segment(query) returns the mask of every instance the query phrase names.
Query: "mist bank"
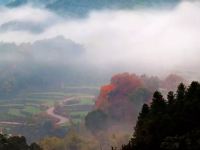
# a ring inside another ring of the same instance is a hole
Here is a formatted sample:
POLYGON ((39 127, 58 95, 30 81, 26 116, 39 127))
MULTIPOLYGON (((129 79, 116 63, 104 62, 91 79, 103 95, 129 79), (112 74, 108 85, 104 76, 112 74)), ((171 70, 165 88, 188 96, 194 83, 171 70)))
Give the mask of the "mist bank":
POLYGON ((70 18, 59 15, 48 9, 31 5, 25 5, 18 7, 1 7, 0 10, 0 68, 0 73, 2 93, 7 93, 4 91, 19 91, 16 89, 22 89, 44 87, 58 87, 74 85, 102 85, 107 82, 112 75, 121 72, 133 72, 137 74, 141 74, 154 75, 163 77, 171 73, 175 73, 181 75, 187 79, 195 80, 200 78, 199 68, 200 30, 200 3, 196 1, 181 1, 172 8, 160 9, 149 8, 119 9, 112 9, 90 10, 87 17, 79 18, 70 17, 70 18))
MULTIPOLYGON (((1 13, 0 30, 0 40, 7 43, 15 42, 18 46, 23 43, 34 43, 35 41, 54 38, 58 36, 62 36, 75 42, 84 47, 84 62, 96 67, 97 69, 101 68, 109 70, 111 67, 118 72, 130 71, 142 74, 144 73, 157 75, 158 74, 164 75, 173 72, 184 75, 193 79, 199 78, 199 74, 198 70, 199 66, 199 53, 200 45, 199 36, 200 31, 199 27, 200 23, 200 4, 196 1, 181 1, 172 8, 168 9, 156 9, 149 7, 136 8, 127 10, 121 9, 112 9, 90 10, 87 17, 81 18, 75 18, 71 17, 67 18, 59 15, 48 9, 30 5, 24 5, 19 7, 9 8, 4 7, 0 9, 1 13)), ((66 43, 57 43, 62 50, 66 43)), ((41 45, 46 49, 51 48, 46 45, 41 45)), ((76 61, 80 59, 78 53, 76 61)), ((71 58, 66 57, 66 60, 71 58)))

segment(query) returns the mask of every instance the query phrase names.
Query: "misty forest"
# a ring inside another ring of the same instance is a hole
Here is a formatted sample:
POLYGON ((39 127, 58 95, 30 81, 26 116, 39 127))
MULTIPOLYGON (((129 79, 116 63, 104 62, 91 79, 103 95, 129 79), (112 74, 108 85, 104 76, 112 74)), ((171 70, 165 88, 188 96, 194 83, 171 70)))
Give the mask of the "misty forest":
POLYGON ((0 0, 0 150, 200 150, 200 56, 200 0, 194 0, 0 0))

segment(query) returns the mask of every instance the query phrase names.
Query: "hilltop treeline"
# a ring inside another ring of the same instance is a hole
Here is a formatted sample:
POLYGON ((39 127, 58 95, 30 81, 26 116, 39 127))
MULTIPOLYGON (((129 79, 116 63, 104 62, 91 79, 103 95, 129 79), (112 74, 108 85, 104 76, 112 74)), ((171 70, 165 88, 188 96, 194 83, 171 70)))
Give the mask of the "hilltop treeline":
POLYGON ((200 84, 197 82, 192 82, 188 89, 184 84, 180 84, 175 94, 171 91, 167 94, 167 99, 164 98, 161 93, 157 91, 154 93, 152 101, 150 105, 144 104, 138 118, 137 124, 136 124, 134 133, 132 138, 127 145, 122 146, 121 150, 200 150, 200 122, 199 118, 200 112, 200 84))

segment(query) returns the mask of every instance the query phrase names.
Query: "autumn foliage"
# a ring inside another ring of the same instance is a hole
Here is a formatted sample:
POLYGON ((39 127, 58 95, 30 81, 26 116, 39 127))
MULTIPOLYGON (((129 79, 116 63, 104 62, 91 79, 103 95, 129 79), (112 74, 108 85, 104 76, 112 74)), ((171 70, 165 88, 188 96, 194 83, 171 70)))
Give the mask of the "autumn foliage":
POLYGON ((171 74, 169 75, 168 75, 162 83, 162 87, 165 89, 170 90, 175 90, 180 83, 185 83, 186 82, 183 77, 180 76, 175 74, 171 74))
MULTIPOLYGON (((111 83, 106 85, 102 86, 98 97, 97 97, 95 105, 95 109, 94 111, 90 113, 90 117, 87 118, 96 118, 94 116, 97 114, 94 112, 98 111, 100 113, 105 114, 106 117, 99 119, 105 122, 112 120, 111 123, 116 122, 125 122, 130 123, 128 122, 134 123, 137 119, 137 118, 139 111, 144 103, 150 104, 152 99, 153 93, 156 90, 166 90, 176 88, 179 83, 183 81, 184 81, 182 77, 178 76, 179 75, 172 74, 168 76, 164 79, 162 80, 155 76, 147 77, 149 76, 143 75, 139 76, 135 74, 123 73, 119 74, 117 74, 112 77, 110 82, 111 83)), ((89 119, 85 121, 87 122, 86 123, 90 124, 90 122, 93 124, 94 120, 90 121, 89 119)))
POLYGON ((102 85, 98 99, 96 102, 96 108, 100 108, 104 106, 102 105, 105 105, 107 99, 110 92, 111 94, 112 90, 113 92, 115 88, 115 85, 111 84, 103 86, 102 85))
POLYGON ((141 78, 134 74, 124 73, 120 74, 118 74, 113 76, 109 85, 102 86, 101 90, 96 102, 96 109, 99 109, 105 112, 110 115, 110 117, 117 119, 122 119, 122 118, 126 120, 133 120, 129 118, 132 116, 129 114, 134 114, 135 112, 134 105, 130 100, 130 95, 139 88, 143 87, 144 86, 142 81, 141 78))
POLYGON ((116 87, 116 91, 120 93, 119 94, 125 95, 130 92, 135 90, 137 88, 142 86, 142 80, 137 75, 133 74, 124 73, 122 74, 118 74, 112 77, 111 81, 111 85, 117 86, 116 87))
POLYGON ((100 93, 96 102, 96 108, 103 109, 104 105, 105 107, 105 103, 107 104, 112 101, 113 102, 118 100, 116 99, 122 98, 121 100, 126 97, 130 92, 135 90, 137 88, 142 86, 142 82, 140 78, 134 74, 122 73, 124 74, 118 74, 113 76, 109 85, 102 86, 100 93))

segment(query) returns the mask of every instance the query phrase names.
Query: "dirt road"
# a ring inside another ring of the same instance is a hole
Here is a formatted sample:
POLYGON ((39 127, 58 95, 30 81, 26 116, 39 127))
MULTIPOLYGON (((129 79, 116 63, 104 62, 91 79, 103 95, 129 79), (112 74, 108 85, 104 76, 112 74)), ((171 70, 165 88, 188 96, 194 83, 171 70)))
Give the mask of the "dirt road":
MULTIPOLYGON (((56 125, 61 125, 61 124, 69 122, 70 119, 69 118, 56 113, 55 110, 55 106, 51 106, 53 107, 48 108, 46 112, 48 115, 56 120, 58 120, 56 123, 56 125)), ((94 96, 73 96, 75 97, 70 97, 63 100, 58 104, 61 106, 65 105, 63 104, 66 103, 68 101, 70 101, 74 99, 81 98, 94 98, 94 96)))

